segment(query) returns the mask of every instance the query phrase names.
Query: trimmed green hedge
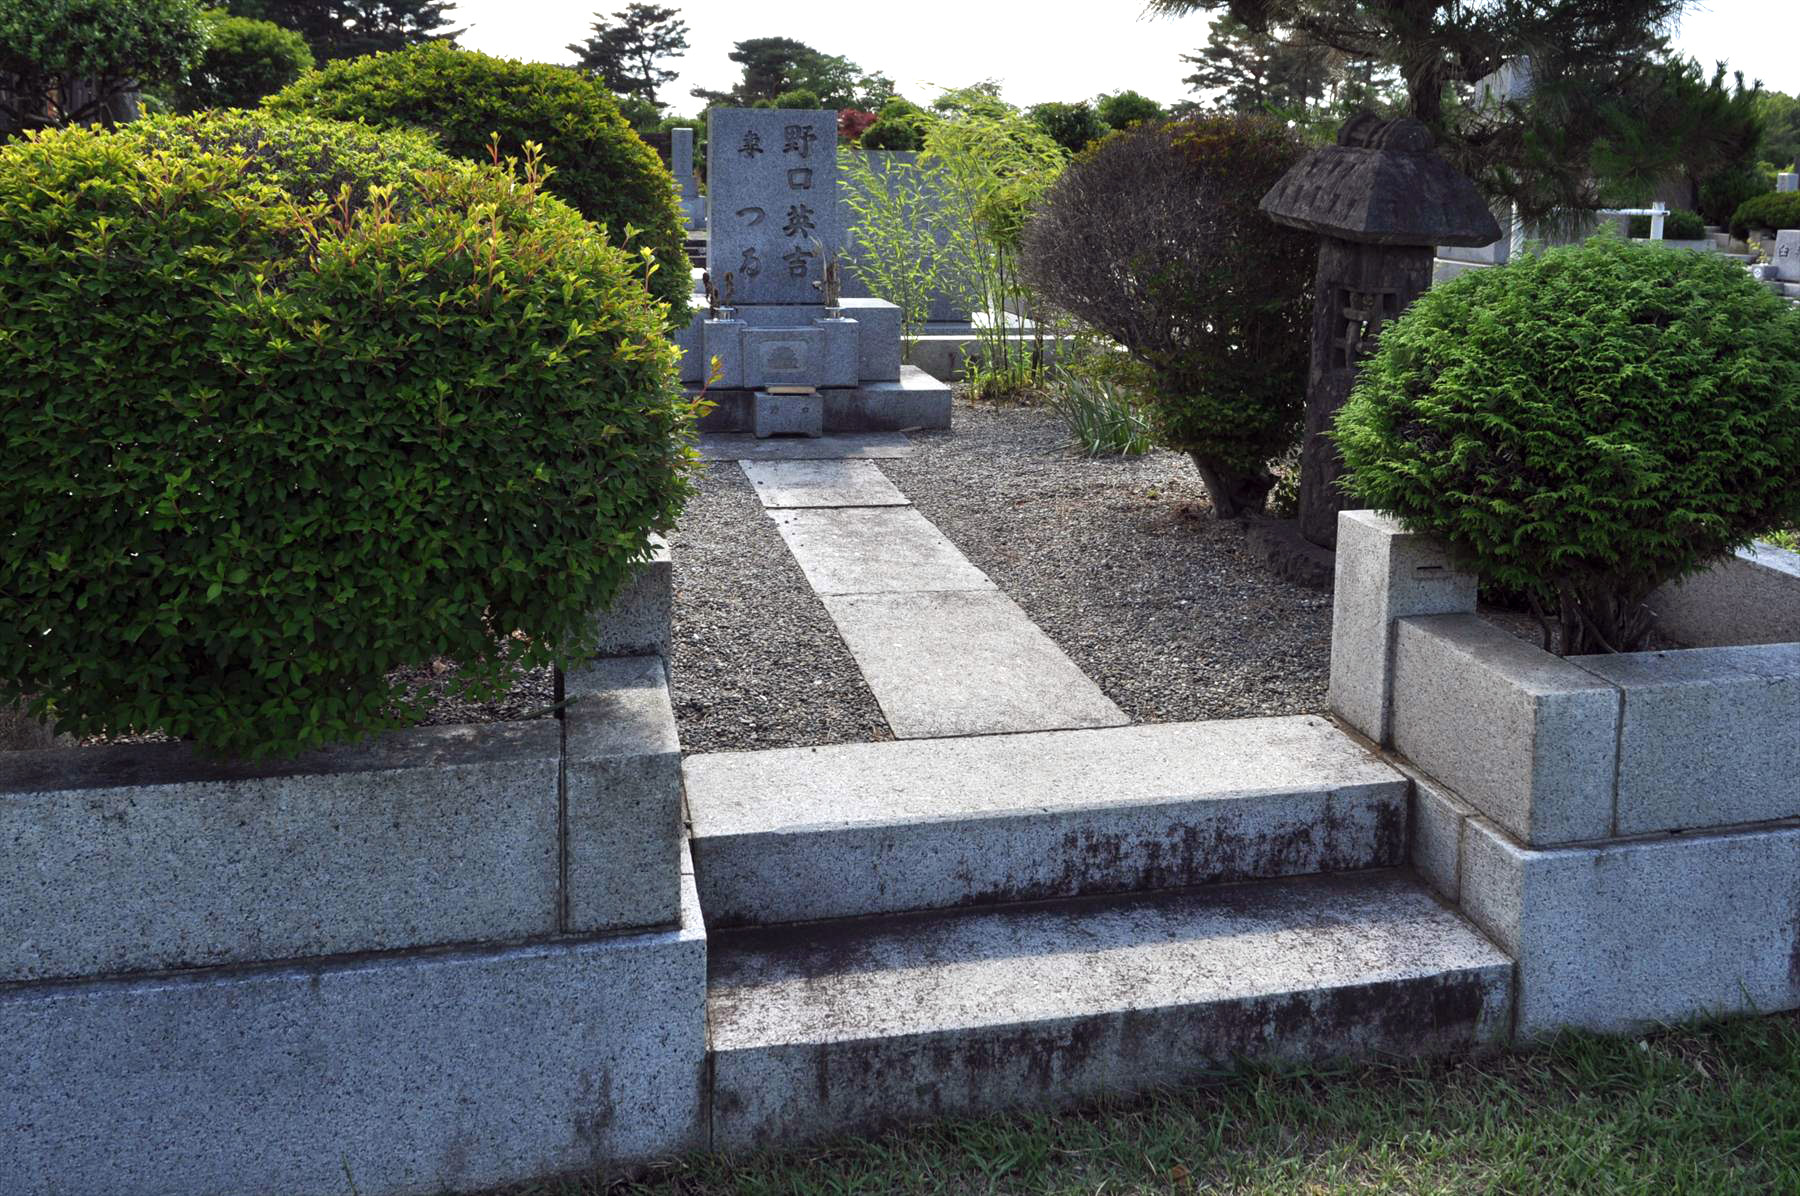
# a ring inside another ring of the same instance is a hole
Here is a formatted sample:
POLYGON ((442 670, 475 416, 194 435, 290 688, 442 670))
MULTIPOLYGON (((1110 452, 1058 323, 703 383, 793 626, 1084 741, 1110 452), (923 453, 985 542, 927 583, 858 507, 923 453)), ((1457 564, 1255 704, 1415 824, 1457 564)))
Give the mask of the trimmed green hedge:
POLYGON ((1747 201, 1738 207, 1731 219, 1731 234, 1740 239, 1747 239, 1753 229, 1778 230, 1800 228, 1800 193, 1792 192, 1777 193, 1771 192, 1747 201))
POLYGON ((652 531, 670 526, 687 494, 692 404, 681 398, 661 308, 644 293, 640 264, 530 180, 451 160, 420 136, 264 113, 143 121, 111 134, 73 129, 0 149, 0 485, 11 540, 0 564, 0 703, 30 693, 72 733, 159 729, 216 752, 254 757, 345 741, 417 718, 384 674, 442 656, 462 661, 477 692, 493 692, 515 671, 579 652, 592 638, 588 616, 619 592, 652 531))
MULTIPOLYGON (((1666 216, 1664 224, 1664 240, 1704 240, 1707 236, 1704 220, 1698 213, 1681 209, 1671 209, 1666 216)), ((1646 239, 1651 235, 1652 216, 1634 216, 1629 218, 1629 236, 1633 238, 1646 239)))
POLYGON ((1653 619, 1643 603, 1657 586, 1698 571, 1770 527, 1800 516, 1800 314, 1721 255, 1674 252, 1599 236, 1584 245, 1529 256, 1434 287, 1385 331, 1336 423, 1335 435, 1350 472, 1346 485, 1361 502, 1396 514, 1408 528, 1439 537, 1485 578, 1560 608, 1568 651, 1628 650, 1643 643, 1653 619))
POLYGON ((671 321, 685 324, 692 285, 683 221, 673 179, 654 150, 643 142, 620 114, 615 97, 600 84, 568 68, 497 58, 434 41, 403 50, 335 62, 308 74, 264 102, 264 107, 277 113, 305 113, 341 120, 359 120, 378 127, 408 127, 430 131, 453 156, 486 164, 493 159, 492 138, 497 132, 501 156, 519 156, 528 141, 540 145, 553 173, 547 189, 605 228, 613 245, 652 250, 657 268, 648 283, 653 294, 672 305, 671 321))

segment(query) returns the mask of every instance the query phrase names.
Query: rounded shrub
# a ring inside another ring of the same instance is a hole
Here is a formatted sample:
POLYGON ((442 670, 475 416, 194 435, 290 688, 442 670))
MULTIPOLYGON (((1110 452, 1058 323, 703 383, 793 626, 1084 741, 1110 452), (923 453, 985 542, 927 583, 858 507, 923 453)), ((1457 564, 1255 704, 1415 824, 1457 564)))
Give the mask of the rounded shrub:
POLYGON ((1731 234, 1744 241, 1755 231, 1776 231, 1800 228, 1800 192, 1770 192, 1745 201, 1737 208, 1731 218, 1731 234))
POLYGON ((259 100, 285 87, 314 66, 314 57, 301 34, 271 22, 235 16, 222 9, 205 12, 206 46, 200 58, 175 91, 175 102, 181 110, 191 112, 214 108, 240 108, 254 106, 259 100))
POLYGON ((613 245, 653 251, 656 269, 648 281, 651 292, 671 305, 673 321, 685 322, 692 287, 684 224, 671 176, 656 153, 628 125, 611 93, 601 84, 569 68, 496 58, 435 41, 402 50, 330 63, 264 101, 267 110, 427 130, 455 157, 483 163, 492 161, 496 133, 500 155, 519 157, 528 141, 541 146, 552 173, 546 188, 605 229, 613 245))
POLYGON ((1290 447, 1299 435, 1309 358, 1315 240, 1305 233, 1272 224, 1259 210, 1260 199, 1307 150, 1297 136, 1269 117, 1210 115, 1134 128, 1110 135, 1074 160, 1041 202, 1024 237, 1024 271, 1046 300, 1122 345, 1143 369, 1143 388, 1160 441, 1193 458, 1219 518, 1235 518, 1261 508, 1275 478, 1267 463, 1290 447))
POLYGON ((660 308, 644 292, 640 263, 525 176, 451 160, 419 135, 242 112, 141 122, 114 133, 71 129, 0 148, 0 484, 10 540, 0 563, 0 703, 28 694, 68 732, 160 729, 217 753, 257 757, 341 741, 412 721, 418 712, 384 675, 443 656, 465 663, 471 686, 492 692, 515 670, 570 656, 591 643, 590 616, 625 583, 652 530, 669 526, 686 494, 692 405, 680 396, 660 308))
POLYGON ((1679 253, 1604 237, 1461 277, 1427 293, 1383 333, 1334 429, 1349 472, 1345 485, 1361 501, 1396 515, 1409 529, 1437 536, 1485 578, 1559 612, 1564 652, 1631 650, 1645 643, 1655 618, 1644 602, 1658 586, 1701 570, 1755 536, 1800 514, 1800 314, 1720 255, 1679 253))
POLYGON ((119 98, 139 85, 178 80, 197 62, 206 40, 199 0, 7 0, 0 12, 0 132, 114 119, 119 98), (79 80, 84 86, 71 89, 70 81, 79 80))

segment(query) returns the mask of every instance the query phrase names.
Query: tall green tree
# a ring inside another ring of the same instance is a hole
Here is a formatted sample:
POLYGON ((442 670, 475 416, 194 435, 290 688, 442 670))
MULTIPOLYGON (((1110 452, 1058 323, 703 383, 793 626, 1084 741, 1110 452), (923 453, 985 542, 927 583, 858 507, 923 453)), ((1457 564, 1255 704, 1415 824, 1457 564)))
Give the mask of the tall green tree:
POLYGON ((1053 101, 1035 104, 1027 110, 1027 116, 1055 142, 1072 154, 1081 152, 1092 142, 1102 137, 1109 131, 1109 127, 1086 101, 1070 103, 1053 101))
POLYGON ((1800 99, 1779 91, 1763 91, 1759 98, 1759 110, 1764 122, 1763 142, 1759 152, 1759 160, 1772 164, 1781 170, 1792 170, 1800 156, 1800 99))
POLYGON ((271 21, 302 34, 315 58, 321 62, 395 50, 426 41, 455 39, 463 30, 451 28, 453 0, 230 0, 227 6, 232 15, 271 21))
POLYGON ((739 41, 727 57, 742 68, 741 80, 730 91, 720 92, 696 87, 691 94, 711 105, 750 107, 762 102, 771 106, 781 94, 802 90, 816 93, 825 107, 867 106, 859 103, 867 90, 884 88, 891 91, 891 82, 878 75, 865 75, 861 68, 843 56, 826 54, 805 43, 786 37, 763 37, 739 41))
POLYGON ((1620 114, 1656 77, 1669 31, 1686 0, 1150 0, 1153 8, 1170 13, 1223 12, 1257 33, 1279 30, 1341 54, 1350 62, 1386 64, 1397 69, 1406 92, 1406 109, 1432 129, 1447 156, 1497 198, 1512 199, 1527 220, 1560 210, 1596 207, 1601 199, 1591 160, 1596 146, 1615 132, 1620 114), (1466 103, 1474 83, 1521 59, 1530 59, 1530 92, 1481 105, 1466 103))
POLYGON ((613 13, 610 20, 596 13, 590 37, 584 42, 566 47, 577 56, 576 67, 599 80, 617 94, 635 96, 660 107, 656 89, 675 78, 678 73, 659 64, 688 50, 688 26, 677 9, 653 4, 631 3, 627 8, 613 13))
POLYGON ((1324 102, 1330 89, 1332 65, 1330 50, 1278 28, 1255 29, 1227 13, 1213 20, 1206 46, 1195 54, 1182 56, 1196 70, 1184 79, 1194 91, 1208 96, 1217 110, 1251 113, 1275 110, 1305 112, 1324 102))
POLYGON ((1133 90, 1128 89, 1113 93, 1106 93, 1097 98, 1094 105, 1096 113, 1110 129, 1121 130, 1136 124, 1163 119, 1168 114, 1160 103, 1133 90))
POLYGON ((1742 71, 1730 76, 1723 62, 1709 74, 1693 59, 1670 58, 1661 63, 1634 94, 1631 106, 1621 109, 1611 135, 1601 140, 1594 155, 1594 170, 1623 201, 1642 202, 1656 189, 1676 182, 1687 189, 1678 206, 1698 211, 1711 223, 1725 224, 1741 202, 1769 188, 1757 165, 1764 138, 1760 83, 1746 86, 1742 71))

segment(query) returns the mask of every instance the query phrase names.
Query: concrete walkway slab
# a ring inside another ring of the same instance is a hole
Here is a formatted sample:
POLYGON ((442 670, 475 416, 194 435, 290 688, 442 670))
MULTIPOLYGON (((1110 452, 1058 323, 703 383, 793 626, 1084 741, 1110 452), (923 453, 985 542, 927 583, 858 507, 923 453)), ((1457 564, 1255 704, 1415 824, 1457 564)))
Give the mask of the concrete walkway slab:
POLYGON ((1003 593, 988 591, 826 594, 823 599, 897 738, 909 739, 1126 725, 1129 718, 1003 593))
POLYGON ((994 584, 921 514, 910 507, 777 510, 769 513, 815 591, 825 595, 995 589, 994 584))
POLYGON ((701 459, 709 461, 744 461, 859 459, 892 459, 912 456, 914 446, 903 433, 896 432, 869 432, 808 438, 758 439, 747 433, 702 434, 697 441, 701 459))
POLYGON ((741 461, 740 466, 753 485, 763 506, 770 509, 907 506, 910 501, 886 477, 871 459, 844 459, 838 460, 763 461, 741 461))

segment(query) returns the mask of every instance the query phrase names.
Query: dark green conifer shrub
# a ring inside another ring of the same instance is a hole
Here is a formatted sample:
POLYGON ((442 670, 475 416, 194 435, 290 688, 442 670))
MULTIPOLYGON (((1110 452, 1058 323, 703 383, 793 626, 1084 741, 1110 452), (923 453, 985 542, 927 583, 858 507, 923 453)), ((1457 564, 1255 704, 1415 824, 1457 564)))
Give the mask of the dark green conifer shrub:
POLYGON ((670 173, 620 114, 616 99, 603 85, 571 69, 492 57, 437 41, 401 50, 331 63, 264 101, 264 108, 280 113, 304 113, 387 128, 408 127, 432 132, 452 156, 483 163, 492 161, 495 133, 501 156, 520 156, 527 141, 538 144, 553 172, 546 188, 605 229, 612 244, 653 251, 658 269, 649 282, 652 292, 672 306, 671 320, 685 324, 692 282, 685 246, 685 227, 670 173))
POLYGON ((1410 529, 1437 536, 1482 576, 1559 612, 1565 653, 1635 649, 1644 644, 1655 618, 1644 602, 1658 586, 1703 569, 1755 536, 1800 514, 1800 314, 1719 254, 1678 253, 1601 236, 1587 243, 1467 274, 1422 296, 1382 337, 1335 426, 1352 494, 1370 506, 1392 512, 1410 529))
POLYGON ((1731 219, 1730 225, 1732 235, 1740 239, 1747 239, 1754 230, 1775 231, 1800 228, 1800 192, 1769 192, 1746 201, 1737 208, 1731 219))
POLYGON ((661 307, 643 290, 643 265, 525 177, 449 159, 420 135, 243 112, 141 122, 111 134, 72 129, 0 148, 0 499, 10 539, 0 561, 0 704, 30 694, 71 733, 159 729, 218 752, 256 757, 341 741, 412 720, 383 674, 444 656, 466 664, 471 684, 490 692, 513 671, 580 652, 590 634, 588 616, 615 596, 654 529, 669 527, 686 494, 692 405, 680 397, 661 307))

